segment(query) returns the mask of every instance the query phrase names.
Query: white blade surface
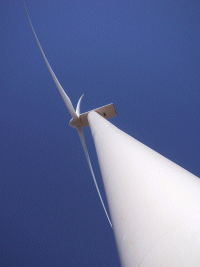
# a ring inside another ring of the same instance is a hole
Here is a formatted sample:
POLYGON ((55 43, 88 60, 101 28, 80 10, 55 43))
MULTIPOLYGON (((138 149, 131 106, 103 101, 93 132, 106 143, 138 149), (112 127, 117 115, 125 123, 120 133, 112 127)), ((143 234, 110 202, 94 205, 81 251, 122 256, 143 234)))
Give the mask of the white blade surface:
MULTIPOLYGON (((79 117, 80 113, 80 108, 81 102, 83 95, 80 98, 77 105, 76 112, 74 109, 69 97, 67 95, 64 90, 60 84, 51 67, 44 53, 36 34, 29 16, 24 0, 23 1, 28 18, 33 32, 38 45, 43 57, 46 64, 55 83, 71 115, 73 119, 77 119, 79 117)), ((86 157, 92 176, 101 202, 106 215, 111 226, 112 228, 112 224, 107 211, 105 207, 104 203, 99 190, 96 180, 92 167, 89 156, 85 141, 84 135, 82 129, 83 128, 77 128, 82 145, 85 153, 86 157)))
POLYGON ((82 128, 77 128, 81 142, 85 153, 88 164, 93 178, 94 183, 100 199, 102 205, 108 220, 112 228, 112 224, 107 211, 105 206, 99 189, 98 186, 93 170, 90 160, 86 144, 82 128))
POLYGON ((80 113, 80 107, 82 99, 84 95, 84 93, 80 98, 77 104, 76 111, 77 116, 79 117, 80 113))
POLYGON ((65 103, 66 104, 69 111, 71 115, 74 119, 78 118, 78 117, 74 109, 70 99, 60 84, 51 67, 45 55, 38 39, 34 29, 28 13, 24 0, 23 0, 25 8, 30 24, 36 40, 43 57, 47 66, 54 81, 65 103))

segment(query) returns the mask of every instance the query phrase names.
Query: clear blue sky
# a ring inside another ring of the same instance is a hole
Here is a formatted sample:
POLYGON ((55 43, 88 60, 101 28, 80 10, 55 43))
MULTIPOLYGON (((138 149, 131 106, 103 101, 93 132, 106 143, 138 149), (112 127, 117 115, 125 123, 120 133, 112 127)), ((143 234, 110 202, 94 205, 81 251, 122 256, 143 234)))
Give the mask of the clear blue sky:
MULTIPOLYGON (((119 115, 110 121, 124 131, 199 177, 200 171, 200 2, 196 0, 108 1, 86 1, 75 0, 42 1, 26 1, 32 22, 45 53, 56 75, 75 106, 80 96, 85 93, 82 105, 82 112, 113 102, 119 115)), ((113 234, 102 208, 76 131, 68 126, 70 115, 46 67, 31 30, 22 1, 2 1, 1 6, 1 59, 0 98, 1 123, 0 132, 0 206, 1 266, 17 266, 21 267, 32 266, 120 266, 113 234)), ((89 127, 85 131, 87 144, 94 169, 101 191, 104 191, 92 136, 89 127)))

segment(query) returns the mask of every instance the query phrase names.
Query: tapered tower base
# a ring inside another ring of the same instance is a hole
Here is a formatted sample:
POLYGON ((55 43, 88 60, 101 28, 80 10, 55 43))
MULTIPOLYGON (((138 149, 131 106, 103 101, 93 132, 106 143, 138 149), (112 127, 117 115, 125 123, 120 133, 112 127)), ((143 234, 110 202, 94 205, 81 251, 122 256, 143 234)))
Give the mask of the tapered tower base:
POLYGON ((181 266, 200 266, 200 179, 128 135, 94 112, 88 114, 88 119, 94 140, 101 171, 112 221, 117 245, 122 265, 123 266, 144 266, 148 267, 181 266))

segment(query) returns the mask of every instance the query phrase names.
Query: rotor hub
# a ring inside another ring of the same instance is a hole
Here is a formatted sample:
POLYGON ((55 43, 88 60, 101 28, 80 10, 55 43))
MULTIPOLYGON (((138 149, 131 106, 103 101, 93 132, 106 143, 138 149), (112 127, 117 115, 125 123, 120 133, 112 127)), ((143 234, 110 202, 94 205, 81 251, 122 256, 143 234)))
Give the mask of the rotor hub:
POLYGON ((72 118, 69 122, 69 126, 74 128, 81 127, 82 127, 82 124, 80 118, 75 118, 77 119, 72 118))

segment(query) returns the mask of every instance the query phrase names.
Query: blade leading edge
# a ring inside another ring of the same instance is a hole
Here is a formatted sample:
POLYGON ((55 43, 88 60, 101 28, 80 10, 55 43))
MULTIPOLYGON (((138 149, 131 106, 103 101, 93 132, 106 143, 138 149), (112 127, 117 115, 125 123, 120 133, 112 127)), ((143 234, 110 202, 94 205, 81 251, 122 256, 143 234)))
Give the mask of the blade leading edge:
POLYGON ((38 39, 36 34, 29 16, 28 11, 25 4, 24 0, 23 1, 28 18, 33 32, 38 45, 43 57, 46 64, 55 83, 65 103, 66 104, 69 111, 72 117, 72 118, 77 119, 78 117, 74 109, 70 99, 60 84, 51 67, 45 55, 38 39))
POLYGON ((107 218, 112 229, 112 224, 107 211, 105 206, 99 189, 98 186, 93 170, 90 159, 86 144, 82 128, 77 128, 80 139, 85 153, 88 164, 93 178, 94 183, 100 199, 102 205, 107 218))

